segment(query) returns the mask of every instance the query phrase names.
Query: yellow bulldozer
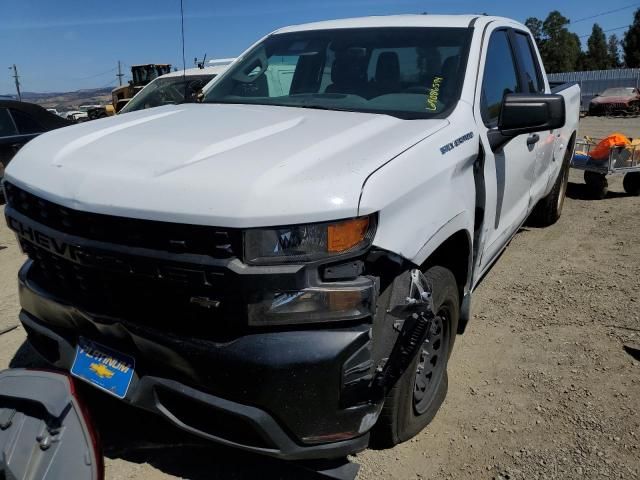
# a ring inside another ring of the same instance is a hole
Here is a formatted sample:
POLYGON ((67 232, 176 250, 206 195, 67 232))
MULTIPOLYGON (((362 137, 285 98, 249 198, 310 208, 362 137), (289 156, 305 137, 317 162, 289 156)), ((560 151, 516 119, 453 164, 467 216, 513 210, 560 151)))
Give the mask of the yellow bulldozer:
POLYGON ((132 80, 126 85, 120 86, 112 90, 112 101, 113 107, 116 113, 146 85, 156 78, 163 75, 171 72, 171 64, 144 64, 142 65, 135 65, 131 66, 132 80))

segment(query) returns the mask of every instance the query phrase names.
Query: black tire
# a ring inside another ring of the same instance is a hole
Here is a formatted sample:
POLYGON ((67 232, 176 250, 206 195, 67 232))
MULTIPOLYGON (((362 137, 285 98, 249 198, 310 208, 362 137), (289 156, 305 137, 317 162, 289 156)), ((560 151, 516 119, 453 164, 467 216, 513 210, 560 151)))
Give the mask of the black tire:
POLYGON ((566 196, 570 167, 571 156, 574 148, 570 145, 565 154, 562 165, 554 185, 550 193, 539 201, 532 211, 530 218, 530 222, 536 226, 544 227, 552 225, 557 222, 561 215, 566 196))
POLYGON ((589 171, 584 171, 584 179, 588 189, 590 197, 596 199, 601 199, 605 198, 608 192, 608 183, 607 179, 605 175, 600 173, 589 171))
POLYGON ((623 188, 628 194, 637 196, 640 195, 640 172, 633 172, 625 174, 623 181, 623 188))
MULTIPOLYGON (((431 286, 435 310, 443 318, 434 324, 432 342, 425 343, 425 348, 417 355, 412 364, 389 392, 377 423, 372 432, 372 446, 379 448, 389 448, 411 438, 417 434, 431 422, 445 398, 448 388, 447 365, 455 340, 460 310, 458 287, 454 275, 448 269, 434 265, 423 274, 431 286), (419 377, 427 377, 430 371, 431 375, 425 384, 416 379, 419 377), (429 350, 429 357, 435 364, 424 356, 425 350, 429 350), (419 367, 424 367, 418 374, 419 367)), ((410 278, 408 272, 404 272, 388 287, 392 292, 383 292, 382 298, 386 297, 388 308, 396 300, 402 300, 408 295, 410 278)), ((386 313, 386 307, 383 311, 385 326, 389 327, 386 336, 392 339, 388 347, 396 340, 398 334, 392 328, 395 318, 386 313)))

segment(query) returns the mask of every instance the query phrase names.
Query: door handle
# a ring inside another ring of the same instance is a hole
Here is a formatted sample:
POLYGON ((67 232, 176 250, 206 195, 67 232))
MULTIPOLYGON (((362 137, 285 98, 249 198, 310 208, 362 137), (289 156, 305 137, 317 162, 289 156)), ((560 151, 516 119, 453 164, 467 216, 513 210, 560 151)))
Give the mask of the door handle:
POLYGON ((536 144, 539 140, 540 138, 538 134, 531 134, 527 139, 527 144, 528 146, 536 144))

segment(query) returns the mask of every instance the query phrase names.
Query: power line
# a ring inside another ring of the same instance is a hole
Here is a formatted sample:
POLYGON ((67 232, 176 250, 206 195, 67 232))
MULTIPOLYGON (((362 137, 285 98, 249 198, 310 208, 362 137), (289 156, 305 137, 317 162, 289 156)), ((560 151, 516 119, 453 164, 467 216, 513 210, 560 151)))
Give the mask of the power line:
POLYGON ((17 67, 14 63, 11 68, 10 66, 9 69, 12 69, 14 73, 13 76, 14 79, 17 92, 18 100, 20 101, 22 100, 21 95, 19 77, 17 69, 17 67))
POLYGON ((616 9, 603 12, 586 17, 581 18, 574 21, 570 21, 570 24, 573 24, 603 16, 613 13, 614 13, 631 8, 635 6, 640 5, 640 2, 635 2, 635 3, 622 7, 616 9))
POLYGON ((75 78, 75 80, 83 80, 97 77, 102 76, 115 71, 116 69, 115 67, 106 71, 98 73, 84 77, 75 78))
POLYGON ((114 79, 112 80, 108 83, 105 85, 101 87, 98 87, 101 89, 106 88, 113 85, 113 84, 118 80, 114 79))
POLYGON ((122 79, 124 75, 121 70, 121 62, 122 61, 118 60, 118 64, 117 68, 118 72, 116 75, 117 78, 118 76, 119 86, 122 86, 122 79))
MULTIPOLYGON (((626 26, 622 26, 603 30, 603 33, 624 29, 631 27, 631 25, 624 25, 626 26)), ((579 38, 585 38, 591 36, 592 32, 588 34, 580 35, 579 38)))

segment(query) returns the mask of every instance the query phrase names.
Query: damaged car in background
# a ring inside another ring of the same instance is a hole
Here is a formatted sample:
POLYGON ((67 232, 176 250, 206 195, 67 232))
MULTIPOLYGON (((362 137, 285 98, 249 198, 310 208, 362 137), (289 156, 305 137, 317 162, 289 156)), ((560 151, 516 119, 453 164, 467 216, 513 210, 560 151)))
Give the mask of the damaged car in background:
POLYGON ((606 89, 590 101, 588 111, 590 116, 619 115, 636 115, 640 114, 640 89, 632 87, 618 87, 606 89))
POLYGON ((469 322, 473 291, 525 220, 552 225, 561 215, 578 120, 580 93, 578 85, 562 85, 551 90, 532 36, 523 24, 499 17, 412 15, 339 20, 282 28, 260 40, 205 89, 201 102, 162 106, 62 129, 39 137, 24 147, 5 173, 6 219, 29 258, 19 272, 20 319, 34 348, 54 366, 133 406, 152 411, 187 431, 219 443, 278 458, 302 460, 341 457, 365 449, 371 442, 388 447, 412 438, 434 418, 447 393, 447 366, 455 340, 469 322))

